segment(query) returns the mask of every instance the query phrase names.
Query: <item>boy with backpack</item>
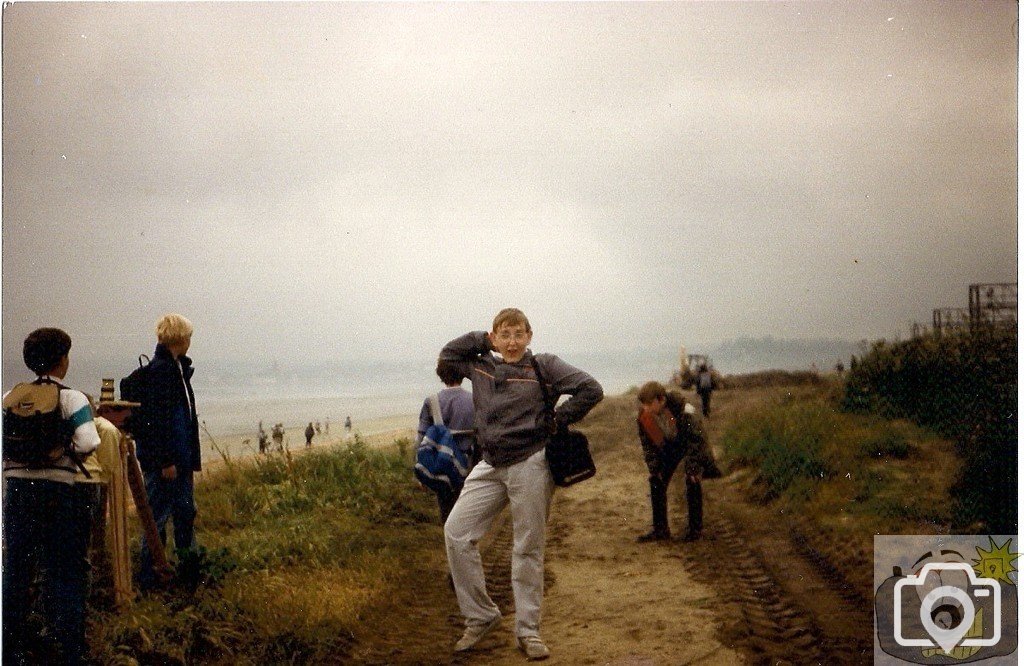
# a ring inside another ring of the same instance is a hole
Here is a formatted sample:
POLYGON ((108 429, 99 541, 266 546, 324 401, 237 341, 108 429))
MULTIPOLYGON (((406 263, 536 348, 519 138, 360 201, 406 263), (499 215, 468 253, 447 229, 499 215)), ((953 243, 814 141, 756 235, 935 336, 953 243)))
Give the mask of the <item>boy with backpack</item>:
POLYGON ((457 653, 471 649, 501 624, 501 613, 487 592, 478 544, 499 512, 508 504, 513 522, 512 583, 516 617, 515 626, 516 645, 531 661, 547 658, 550 654, 539 633, 543 592, 543 564, 547 515, 554 487, 544 450, 553 433, 583 418, 603 397, 603 390, 594 377, 550 354, 535 355, 528 349, 533 333, 524 312, 507 307, 494 318, 491 332, 470 332, 444 345, 438 360, 452 364, 458 372, 472 381, 477 445, 481 448, 482 460, 473 468, 445 525, 446 550, 460 608, 467 629, 454 648, 457 653), (550 416, 535 366, 555 396, 565 394, 572 396, 550 416))
POLYGON ((59 663, 80 664, 85 656, 85 612, 89 567, 87 556, 91 527, 93 492, 89 487, 75 483, 75 475, 81 466, 80 456, 94 451, 100 442, 87 396, 60 383, 68 371, 71 340, 67 333, 57 328, 43 328, 32 332, 23 343, 24 364, 37 375, 35 382, 19 384, 3 397, 3 474, 6 486, 3 516, 3 662, 19 664, 22 660, 51 661, 54 657, 43 657, 25 627, 31 601, 30 592, 37 569, 42 571, 42 600, 48 628, 60 651, 59 663))
MULTIPOLYGON (((435 372, 447 388, 426 398, 420 412, 416 442, 420 446, 431 425, 444 425, 452 435, 455 445, 463 452, 468 472, 477 461, 477 455, 472 432, 473 427, 474 411, 472 394, 461 387, 463 376, 449 364, 438 362, 435 372), (440 418, 441 423, 436 422, 440 418)), ((445 523, 461 491, 462 485, 457 483, 455 488, 449 483, 442 482, 433 487, 437 497, 442 525, 445 523)))
POLYGON ((702 405, 702 413, 705 418, 710 418, 711 414, 711 402, 712 392, 718 387, 712 372, 708 367, 706 363, 700 365, 695 381, 695 388, 700 398, 702 405))

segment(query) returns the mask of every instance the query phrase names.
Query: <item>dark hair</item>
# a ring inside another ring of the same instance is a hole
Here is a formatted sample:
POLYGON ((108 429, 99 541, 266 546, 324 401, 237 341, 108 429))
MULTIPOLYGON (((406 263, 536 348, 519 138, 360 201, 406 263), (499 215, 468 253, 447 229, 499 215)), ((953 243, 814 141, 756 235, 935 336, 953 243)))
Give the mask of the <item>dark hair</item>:
POLYGON ((638 401, 643 404, 647 404, 657 399, 661 399, 666 398, 667 393, 663 385, 656 381, 649 381, 640 388, 637 395, 638 401))
POLYGON ((460 384, 464 378, 463 374, 459 371, 452 364, 443 361, 439 361, 436 368, 436 373, 441 380, 446 386, 450 386, 460 384))
POLYGON ((38 375, 42 375, 58 366, 71 349, 71 337, 61 329, 53 328, 41 328, 30 333, 23 343, 23 358, 27 367, 38 375))

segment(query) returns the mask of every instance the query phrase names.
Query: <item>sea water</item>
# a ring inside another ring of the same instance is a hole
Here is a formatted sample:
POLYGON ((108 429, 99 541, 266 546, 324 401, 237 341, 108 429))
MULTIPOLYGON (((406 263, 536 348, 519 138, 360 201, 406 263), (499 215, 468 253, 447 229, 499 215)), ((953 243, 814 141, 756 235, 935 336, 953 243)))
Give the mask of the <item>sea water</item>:
MULTIPOLYGON (((288 428, 304 427, 309 422, 328 424, 332 434, 341 433, 346 418, 350 416, 354 424, 407 417, 410 427, 415 427, 425 397, 443 388, 431 367, 412 367, 397 363, 341 370, 326 376, 321 372, 290 371, 279 376, 232 380, 219 377, 204 380, 199 371, 193 380, 199 417, 209 435, 255 436, 259 422, 268 431, 277 422, 288 428)), ((668 381, 675 366, 670 353, 643 357, 612 355, 595 355, 567 360, 590 373, 600 382, 608 395, 620 394, 649 380, 668 381)), ((463 387, 471 391, 471 382, 465 381, 463 387)))

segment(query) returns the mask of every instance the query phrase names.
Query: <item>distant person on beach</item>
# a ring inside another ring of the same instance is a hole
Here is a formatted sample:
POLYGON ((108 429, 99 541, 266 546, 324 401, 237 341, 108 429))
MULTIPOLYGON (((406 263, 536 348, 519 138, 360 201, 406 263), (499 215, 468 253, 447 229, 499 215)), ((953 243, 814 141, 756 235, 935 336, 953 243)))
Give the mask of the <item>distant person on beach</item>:
POLYGON ((267 434, 263 427, 262 421, 260 421, 258 428, 258 436, 259 452, 262 454, 266 453, 269 443, 269 439, 267 434))
POLYGON ((329 434, 329 430, 330 424, 329 418, 326 418, 324 422, 324 432, 325 434, 329 434))
POLYGON ((275 445, 278 451, 283 451, 284 447, 284 431, 283 424, 279 423, 273 426, 272 431, 272 437, 275 445))
POLYGON ((648 470, 653 521, 653 529, 636 540, 641 543, 671 539, 667 513, 667 489, 678 464, 683 461, 686 478, 686 492, 688 511, 688 529, 683 541, 697 540, 702 533, 703 500, 701 482, 704 476, 714 477, 719 475, 704 434, 694 416, 695 410, 681 395, 667 392, 662 384, 653 381, 643 384, 638 393, 639 409, 637 420, 640 441, 648 470))
POLYGON ((307 448, 311 447, 313 438, 315 433, 315 429, 311 421, 305 430, 306 446, 307 448))
MULTIPOLYGON (((194 325, 180 314, 169 314, 160 318, 156 325, 157 344, 145 384, 142 412, 144 425, 136 436, 137 454, 144 476, 148 499, 162 542, 166 541, 165 527, 169 519, 173 519, 175 547, 180 550, 195 548, 194 521, 197 513, 194 497, 194 473, 201 470, 199 426, 191 380, 193 374, 192 361, 186 354, 190 347, 194 325)), ((157 581, 149 545, 143 537, 141 551, 140 587, 144 590, 153 588, 157 581)))
POLYGON ((317 420, 314 426, 316 436, 321 434, 321 422, 317 420))
POLYGON ((483 331, 470 332, 448 343, 441 351, 439 361, 452 364, 455 370, 472 381, 476 431, 482 459, 468 475, 462 491, 445 524, 446 551, 459 605, 465 620, 466 630, 455 646, 456 653, 471 649, 501 624, 501 611, 488 595, 478 544, 502 508, 510 506, 514 537, 511 562, 516 644, 530 660, 545 659, 550 653, 539 633, 543 588, 546 521, 554 485, 544 452, 552 433, 583 418, 603 397, 603 390, 594 377, 550 354, 534 355, 528 347, 532 339, 531 325, 522 311, 508 307, 495 316, 490 333, 483 331), (572 397, 557 408, 551 421, 531 358, 535 359, 553 395, 567 394, 572 397))
POLYGON ((708 367, 706 363, 702 363, 700 367, 695 380, 696 391, 701 399, 702 407, 702 413, 705 418, 710 418, 711 412, 711 398, 713 391, 718 387, 712 371, 708 367))
MULTIPOLYGON (((472 431, 474 423, 474 408, 472 394, 461 387, 464 376, 449 364, 438 362, 436 372, 446 388, 435 394, 426 398, 421 409, 417 431, 416 444, 419 445, 427 431, 434 424, 430 402, 436 398, 443 422, 453 434, 456 443, 466 455, 472 468, 478 459, 472 431)), ((457 490, 439 491, 437 497, 442 525, 445 523, 459 495, 461 488, 457 490)))
MULTIPOLYGON (((3 476, 5 487, 3 506, 3 554, 2 663, 82 663, 86 656, 85 613, 89 582, 88 550, 93 506, 93 489, 74 483, 77 466, 67 450, 42 466, 19 458, 8 445, 11 423, 4 414, 3 476), (59 660, 37 651, 42 636, 30 635, 27 620, 32 604, 31 595, 38 584, 44 600, 43 612, 50 638, 55 639, 61 654, 59 660)), ((4 395, 4 409, 36 401, 36 393, 44 390, 55 403, 51 413, 66 433, 67 441, 54 440, 51 447, 54 451, 67 442, 76 454, 90 454, 101 444, 85 394, 59 385, 68 372, 71 338, 61 329, 45 328, 33 331, 23 342, 23 361, 37 377, 32 384, 20 384, 4 395)))
POLYGON ((350 434, 352 429, 352 421, 350 416, 347 416, 345 421, 344 426, 346 433, 346 434, 350 434))

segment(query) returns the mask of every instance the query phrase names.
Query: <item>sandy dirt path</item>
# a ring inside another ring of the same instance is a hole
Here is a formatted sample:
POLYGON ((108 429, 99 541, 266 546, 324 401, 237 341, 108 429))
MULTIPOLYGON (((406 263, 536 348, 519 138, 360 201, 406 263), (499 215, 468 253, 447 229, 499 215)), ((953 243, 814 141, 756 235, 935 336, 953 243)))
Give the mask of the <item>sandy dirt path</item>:
MULTIPOLYGON (((549 520, 542 633, 552 652, 549 664, 633 666, 676 666, 690 664, 871 664, 871 602, 854 592, 800 538, 802 526, 745 500, 743 473, 705 482, 705 535, 701 541, 636 544, 635 537, 651 528, 647 478, 633 424, 634 404, 627 398, 610 398, 600 405, 603 425, 588 428, 600 473, 593 479, 555 494, 549 520)), ((370 618, 367 627, 386 627, 386 632, 370 631, 356 636, 354 661, 369 664, 525 664, 526 659, 513 645, 514 610, 509 583, 511 524, 504 512, 481 547, 490 593, 505 615, 501 628, 470 653, 454 656, 450 650, 463 629, 453 593, 448 589, 440 528, 437 556, 424 563, 423 585, 370 618)), ((685 532, 686 510, 682 477, 670 487, 670 523, 675 535, 685 532)), ((717 438, 715 423, 709 423, 713 443, 717 438)), ((728 395, 723 395, 721 409, 728 409, 728 395)))

